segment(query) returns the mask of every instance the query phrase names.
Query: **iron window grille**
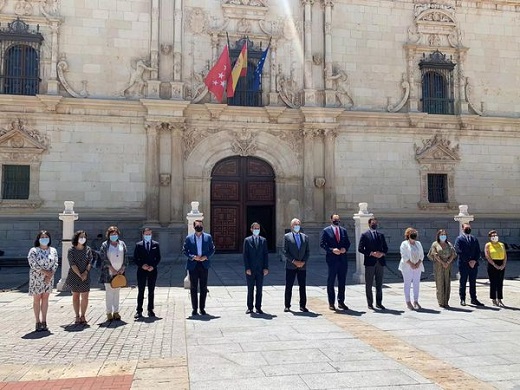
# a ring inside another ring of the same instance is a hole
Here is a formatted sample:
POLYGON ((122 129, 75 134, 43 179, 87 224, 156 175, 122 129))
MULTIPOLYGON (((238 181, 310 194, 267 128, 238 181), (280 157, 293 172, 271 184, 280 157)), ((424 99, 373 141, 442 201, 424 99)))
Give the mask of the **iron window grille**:
POLYGON ((2 199, 29 199, 30 185, 30 165, 2 165, 2 199))
POLYGON ((421 71, 422 81, 422 111, 432 114, 437 114, 454 115, 454 93, 453 70, 456 64, 446 57, 446 55, 437 50, 426 57, 423 53, 423 58, 419 63, 419 67, 421 71))
POLYGON ((448 203, 448 179, 447 174, 428 174, 428 199, 429 203, 448 203))
POLYGON ((28 95, 36 95, 39 91, 39 84, 41 80, 39 77, 40 51, 42 43, 44 39, 42 35, 39 31, 39 24, 35 31, 30 31, 28 24, 18 18, 16 20, 8 24, 6 28, 0 28, 0 94, 28 95))

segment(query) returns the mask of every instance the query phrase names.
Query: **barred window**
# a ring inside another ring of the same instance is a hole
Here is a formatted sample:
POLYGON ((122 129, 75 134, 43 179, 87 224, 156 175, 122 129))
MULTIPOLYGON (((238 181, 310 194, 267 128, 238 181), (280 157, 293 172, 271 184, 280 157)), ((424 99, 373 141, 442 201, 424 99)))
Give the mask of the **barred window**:
POLYGON ((29 199, 30 185, 30 165, 3 165, 2 170, 2 199, 29 199))
POLYGON ((453 70, 455 65, 451 60, 446 58, 446 55, 438 51, 434 51, 428 58, 424 57, 419 64, 422 74, 422 111, 431 114, 454 114, 453 70))
POLYGON ((431 203, 448 203, 448 179, 447 174, 428 174, 428 201, 431 203))

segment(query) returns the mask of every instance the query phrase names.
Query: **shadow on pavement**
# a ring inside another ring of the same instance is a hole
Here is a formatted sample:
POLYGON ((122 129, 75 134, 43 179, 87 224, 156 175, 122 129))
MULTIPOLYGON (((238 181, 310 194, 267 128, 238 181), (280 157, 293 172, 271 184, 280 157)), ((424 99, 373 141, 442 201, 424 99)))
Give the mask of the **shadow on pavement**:
POLYGON ((455 307, 449 306, 451 307, 447 307, 445 310, 449 311, 458 312, 465 312, 469 313, 473 311, 473 310, 462 308, 455 307))
POLYGON ((134 322, 152 323, 164 319, 161 317, 142 317, 134 320, 136 321, 134 322))
POLYGON ((262 314, 254 313, 252 313, 250 314, 251 318, 257 318, 262 319, 271 320, 277 317, 278 316, 266 313, 262 314))
POLYGON ((65 331, 70 332, 80 332, 88 328, 90 328, 90 325, 86 324, 70 324, 66 325, 63 325, 61 326, 65 331))
POLYGON ((106 321, 102 323, 100 323, 97 325, 101 328, 116 328, 127 325, 128 323, 124 321, 120 320, 116 321, 112 320, 114 321, 106 321))
POLYGON ((438 310, 425 308, 420 308, 422 309, 415 310, 420 313, 433 314, 438 314, 442 313, 438 310))
POLYGON ((488 306, 483 306, 469 305, 472 307, 479 310, 484 310, 499 311, 500 309, 496 307, 488 306))
POLYGON ((186 318, 188 320, 201 321, 205 322, 221 318, 220 316, 215 316, 207 314, 205 315, 199 315, 193 316, 193 315, 186 318))
POLYGON ((294 315, 294 316, 303 317, 309 317, 313 318, 321 316, 321 314, 312 312, 311 311, 307 312, 295 312, 291 311, 290 313, 294 315))
POLYGON ((340 311, 336 311, 336 314, 353 316, 355 317, 359 317, 367 313, 365 312, 367 311, 358 311, 350 309, 348 310, 340 311))
POLYGON ((389 309, 387 308, 383 310, 375 310, 374 313, 382 314, 399 315, 400 315, 404 314, 404 310, 399 310, 389 309))
POLYGON ((516 311, 520 311, 520 308, 516 307, 507 306, 503 306, 502 308, 508 310, 516 311))
POLYGON ((30 339, 32 340, 37 339, 41 339, 52 335, 53 333, 49 331, 33 331, 31 332, 30 332, 21 337, 23 339, 30 339))

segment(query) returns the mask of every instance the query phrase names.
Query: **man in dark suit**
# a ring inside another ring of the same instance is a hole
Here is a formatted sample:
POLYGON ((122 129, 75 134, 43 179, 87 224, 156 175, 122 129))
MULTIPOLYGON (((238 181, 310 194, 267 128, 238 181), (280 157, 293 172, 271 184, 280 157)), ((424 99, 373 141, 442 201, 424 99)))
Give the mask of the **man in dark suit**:
POLYGON ((144 228, 142 232, 143 240, 136 243, 134 251, 134 261, 137 266, 137 280, 138 286, 137 309, 134 318, 138 319, 142 317, 145 288, 148 283, 148 304, 147 308, 149 317, 155 317, 154 308, 154 293, 157 277, 157 266, 161 259, 159 243, 156 241, 152 240, 152 230, 149 228, 144 228))
POLYGON ((267 240, 260 236, 260 223, 254 222, 251 226, 252 235, 245 238, 243 245, 243 257, 248 291, 247 296, 247 309, 246 314, 251 314, 253 310, 253 305, 256 309, 256 313, 264 314, 261 308, 262 302, 262 297, 263 279, 268 273, 268 253, 267 240), (256 294, 255 301, 253 301, 254 291, 256 286, 256 294))
POLYGON ((326 251, 326 260, 328 267, 327 292, 330 310, 336 310, 335 303, 335 293, 334 284, 337 277, 338 282, 338 309, 349 310, 344 302, 345 296, 346 277, 348 268, 347 258, 346 254, 350 246, 350 242, 348 238, 346 229, 340 226, 340 216, 334 213, 331 217, 331 225, 323 229, 320 240, 320 247, 326 251))
POLYGON ((368 222, 370 229, 363 233, 361 235, 358 247, 358 251, 364 255, 366 294, 368 308, 373 309, 373 295, 372 288, 375 277, 376 291, 376 307, 383 310, 386 308, 382 305, 383 294, 382 287, 383 283, 384 267, 386 265, 385 256, 388 251, 386 240, 383 234, 377 231, 378 226, 378 222, 376 218, 370 218, 368 222))
POLYGON ((294 218, 291 222, 291 232, 284 235, 284 247, 283 251, 286 262, 285 306, 284 312, 289 312, 291 304, 292 290, 294 283, 296 277, 298 281, 300 300, 300 311, 304 312, 308 312, 306 305, 307 300, 306 293, 306 265, 309 258, 309 243, 307 235, 300 232, 301 224, 300 219, 294 218))
POLYGON ((458 262, 460 278, 459 294, 462 306, 466 306, 466 285, 469 278, 471 304, 478 306, 485 306, 477 299, 476 288, 476 281, 478 272, 479 260, 481 253, 480 246, 477 238, 471 235, 471 225, 466 223, 462 225, 463 232, 457 238, 454 246, 458 256, 458 262))
POLYGON ((185 240, 183 248, 183 252, 187 257, 186 269, 188 270, 190 281, 190 292, 192 304, 192 316, 198 315, 197 310, 199 306, 201 315, 206 315, 205 307, 207 292, 208 271, 210 267, 210 257, 215 253, 215 247, 211 235, 203 232, 203 224, 202 220, 196 220, 193 224, 196 233, 188 235, 185 240), (199 283, 200 285, 200 300, 198 305, 197 297, 199 283))

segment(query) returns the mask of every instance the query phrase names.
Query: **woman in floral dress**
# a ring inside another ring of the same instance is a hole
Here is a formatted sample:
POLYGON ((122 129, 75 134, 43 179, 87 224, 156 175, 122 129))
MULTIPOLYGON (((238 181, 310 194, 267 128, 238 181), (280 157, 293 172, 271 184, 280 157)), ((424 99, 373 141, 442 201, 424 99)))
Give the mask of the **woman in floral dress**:
POLYGON ((35 331, 48 331, 47 322, 47 316, 49 296, 52 291, 54 280, 54 275, 58 265, 58 255, 56 249, 51 246, 51 237, 48 231, 42 230, 37 235, 34 243, 34 247, 29 250, 28 257, 28 261, 30 268, 29 291, 29 295, 33 296, 33 307, 36 323, 35 331))

